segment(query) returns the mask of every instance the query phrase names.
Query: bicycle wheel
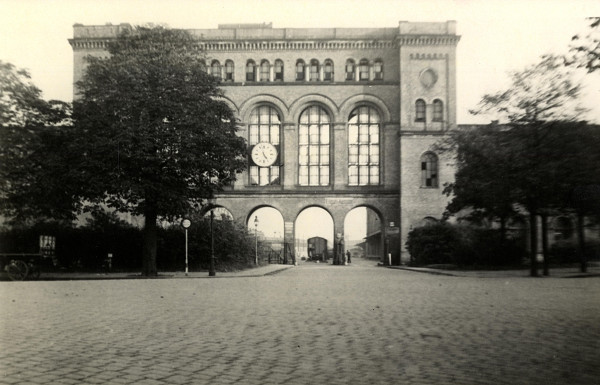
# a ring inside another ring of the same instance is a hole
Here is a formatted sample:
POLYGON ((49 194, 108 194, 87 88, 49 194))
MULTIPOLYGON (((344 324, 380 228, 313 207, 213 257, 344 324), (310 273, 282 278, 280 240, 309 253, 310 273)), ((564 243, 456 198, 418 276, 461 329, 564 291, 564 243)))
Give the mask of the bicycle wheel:
POLYGON ((23 261, 19 260, 15 260, 10 263, 7 267, 7 272, 10 279, 14 281, 19 280, 23 280, 27 277, 29 270, 27 264, 23 261))

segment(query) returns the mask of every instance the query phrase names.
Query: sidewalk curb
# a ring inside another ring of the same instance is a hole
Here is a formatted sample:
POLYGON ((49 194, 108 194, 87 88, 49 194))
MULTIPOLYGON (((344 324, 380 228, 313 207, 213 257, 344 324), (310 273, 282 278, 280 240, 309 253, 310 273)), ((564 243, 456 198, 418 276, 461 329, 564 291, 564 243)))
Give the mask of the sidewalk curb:
MULTIPOLYGON (((29 282, 36 281, 82 281, 87 280, 91 281, 106 280, 152 280, 156 279, 160 280, 167 279, 204 279, 227 278, 253 278, 274 275, 295 266, 291 265, 283 265, 273 270, 262 272, 253 272, 254 269, 246 270, 238 272, 227 272, 219 273, 215 276, 209 276, 208 272, 194 272, 187 275, 182 272, 169 272, 159 273, 155 276, 143 276, 138 273, 133 274, 131 273, 52 273, 42 274, 38 280, 25 280, 29 282)), ((11 282, 10 279, 3 274, 0 278, 0 282, 11 282)), ((14 281, 18 283, 23 281, 14 281)))
POLYGON ((489 275, 483 275, 481 271, 474 271, 461 274, 460 272, 456 273, 445 270, 437 270, 429 268, 422 268, 402 266, 384 266, 390 269, 402 270, 428 274, 457 277, 484 278, 581 278, 600 277, 600 272, 594 272, 580 273, 573 272, 565 273, 555 272, 553 276, 551 269, 549 276, 538 275, 537 277, 528 276, 527 271, 516 270, 525 274, 502 274, 500 270, 496 275, 492 275, 494 271, 482 271, 489 275))
POLYGON ((456 277, 459 276, 445 271, 442 271, 424 268, 418 268, 399 266, 386 266, 387 268, 392 269, 403 270, 410 271, 435 275, 452 276, 456 277))

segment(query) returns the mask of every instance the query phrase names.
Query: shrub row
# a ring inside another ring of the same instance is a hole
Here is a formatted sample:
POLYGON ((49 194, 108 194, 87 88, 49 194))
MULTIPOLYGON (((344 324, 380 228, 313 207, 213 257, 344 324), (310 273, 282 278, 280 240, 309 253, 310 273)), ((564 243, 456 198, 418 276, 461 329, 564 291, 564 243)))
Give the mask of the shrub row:
POLYGON ((411 264, 417 266, 437 264, 452 264, 460 266, 504 266, 520 264, 526 256, 523 239, 510 239, 502 240, 498 230, 490 229, 484 229, 453 225, 445 223, 439 223, 413 229, 409 234, 406 244, 411 257, 411 264))
MULTIPOLYGON (((499 266, 520 265, 528 255, 523 237, 501 240, 500 231, 496 229, 485 229, 441 223, 413 229, 409 234, 406 246, 411 256, 411 265, 422 266, 436 264, 452 264, 460 266, 499 266)), ((576 242, 558 242, 550 246, 549 253, 550 262, 556 264, 571 264, 580 262, 580 255, 576 242)), ((600 261, 600 243, 596 241, 588 241, 585 246, 584 254, 587 261, 600 261)))
MULTIPOLYGON (((12 229, 0 231, 0 253, 39 253, 39 235, 48 235, 56 237, 55 255, 59 267, 75 270, 95 271, 105 269, 108 254, 112 253, 112 269, 116 271, 133 271, 141 269, 143 236, 142 230, 110 216, 98 215, 83 227, 75 227, 58 223, 39 223, 27 228, 12 229)), ((215 220, 213 224, 214 244, 216 267, 219 271, 239 270, 254 263, 254 238, 248 232, 245 227, 234 222, 215 220)), ((157 266, 160 271, 182 271, 185 267, 185 232, 179 225, 160 227, 157 236, 157 266)), ((194 218, 188 232, 188 264, 190 271, 207 269, 210 262, 210 220, 202 218, 194 218)))

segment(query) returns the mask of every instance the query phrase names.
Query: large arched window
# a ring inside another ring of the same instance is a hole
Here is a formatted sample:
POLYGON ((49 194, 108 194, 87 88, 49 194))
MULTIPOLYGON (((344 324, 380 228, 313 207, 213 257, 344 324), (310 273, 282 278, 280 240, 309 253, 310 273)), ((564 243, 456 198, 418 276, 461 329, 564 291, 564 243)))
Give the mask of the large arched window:
POLYGON ((363 106, 357 108, 352 111, 349 117, 348 130, 348 167, 349 185, 353 186, 376 185, 380 183, 379 172, 379 143, 380 119, 379 115, 375 109, 367 106, 363 106))
POLYGON ((320 79, 320 68, 319 61, 313 58, 310 62, 310 76, 309 80, 312 81, 319 81, 320 79))
POLYGON ((283 81, 284 67, 283 61, 278 59, 279 60, 275 60, 274 65, 274 80, 277 81, 283 81))
POLYGON ((438 158, 434 153, 428 152, 421 156, 421 187, 438 187, 438 158))
POLYGON ((225 63, 225 81, 234 81, 234 62, 231 60, 227 60, 225 63))
POLYGON ((333 61, 329 59, 324 60, 323 73, 323 80, 326 81, 333 81, 333 61))
POLYGON ((350 59, 349 58, 346 62, 345 69, 345 80, 347 81, 351 81, 355 80, 355 64, 354 60, 350 59))
POLYGON ((248 60, 246 66, 246 81, 255 81, 256 79, 256 66, 254 61, 252 60, 248 60))
POLYGON ((435 99, 433 102, 433 106, 432 121, 438 122, 442 122, 443 120, 443 103, 440 99, 435 99))
POLYGON ((303 111, 300 116, 299 127, 299 184, 302 186, 325 186, 329 184, 330 146, 330 117, 324 109, 318 106, 311 106, 303 111))
POLYGON ((299 59, 296 63, 296 81, 304 81, 305 79, 305 64, 303 60, 299 59))
MULTIPOLYGON (((249 133, 249 142, 250 150, 259 143, 271 143, 279 152, 280 144, 280 136, 281 120, 277 110, 269 106, 261 106, 256 108, 251 112, 249 125, 248 129, 249 133)), ((259 166, 250 159, 250 167, 249 172, 251 185, 258 185, 262 186, 280 184, 280 159, 277 159, 272 165, 265 167, 259 166)))
POLYGON ((415 121, 418 122, 425 122, 426 116, 426 105, 424 100, 420 99, 418 99, 415 103, 415 121))
POLYGON ((220 61, 214 60, 211 64, 211 75, 216 78, 219 79, 221 79, 221 66, 219 62, 220 61))
POLYGON ((266 82, 270 81, 270 65, 269 61, 265 60, 263 60, 260 65, 260 76, 259 78, 261 82, 266 82))

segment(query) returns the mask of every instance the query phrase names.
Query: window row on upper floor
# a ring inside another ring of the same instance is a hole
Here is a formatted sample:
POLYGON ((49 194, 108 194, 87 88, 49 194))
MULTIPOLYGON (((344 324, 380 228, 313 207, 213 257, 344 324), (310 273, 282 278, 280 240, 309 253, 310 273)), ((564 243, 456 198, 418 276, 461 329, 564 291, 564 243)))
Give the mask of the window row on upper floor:
MULTIPOLYGON (((277 59, 272 63, 265 59, 258 61, 250 59, 245 62, 245 77, 242 81, 249 82, 269 82, 284 81, 284 63, 281 59, 277 59)), ((326 59, 321 62, 315 58, 305 62, 303 59, 298 59, 295 64, 293 79, 298 82, 309 81, 334 81, 334 62, 330 59, 326 59)), ((383 62, 381 59, 369 60, 364 58, 357 61, 347 58, 344 69, 344 81, 383 81, 383 62)), ((235 63, 231 60, 227 60, 222 64, 217 60, 212 60, 209 65, 203 63, 206 67, 209 74, 226 82, 235 82, 235 63)))

